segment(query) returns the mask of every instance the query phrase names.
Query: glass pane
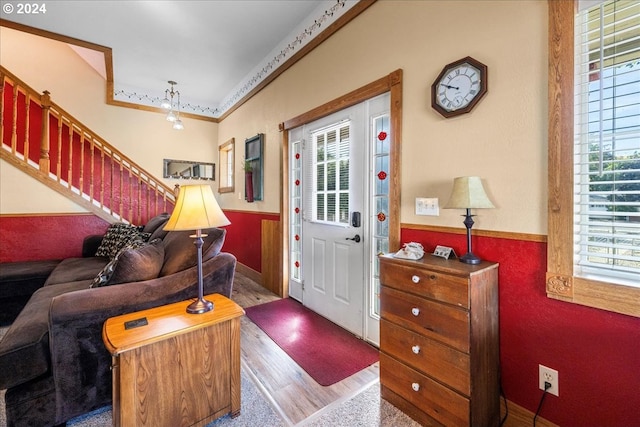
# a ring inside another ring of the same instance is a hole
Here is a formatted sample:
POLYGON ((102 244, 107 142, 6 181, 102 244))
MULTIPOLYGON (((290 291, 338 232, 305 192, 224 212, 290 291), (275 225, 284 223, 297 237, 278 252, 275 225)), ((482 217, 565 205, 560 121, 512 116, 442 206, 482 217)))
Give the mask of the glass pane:
POLYGON ((327 183, 326 187, 327 191, 335 191, 336 189, 336 163, 334 162, 329 162, 331 163, 327 163, 327 183))
MULTIPOLYGON (((376 254, 384 254, 389 252, 388 245, 388 239, 386 238, 377 238, 375 239, 376 245, 376 254)), ((378 275, 379 274, 377 269, 378 265, 377 261, 376 264, 376 275, 378 275)))
POLYGON ((382 156, 376 157, 375 164, 376 162, 375 177, 375 195, 387 195, 389 192, 389 156, 382 156))
POLYGON ((336 132, 337 131, 333 130, 327 133, 327 137, 326 150, 327 160, 332 160, 336 159, 337 152, 336 133, 336 132))
POLYGON ((336 220, 336 195, 334 194, 327 194, 327 216, 326 220, 329 221, 335 222, 336 220))
POLYGON ((378 278, 374 279, 374 280, 372 296, 373 299, 372 304, 372 312, 377 315, 379 316, 380 314, 380 282, 378 278))
POLYGON ((300 280, 301 277, 300 272, 301 269, 297 266, 301 265, 300 253, 298 252, 294 252, 296 253, 292 253, 291 266, 291 274, 293 278, 300 280))
POLYGON ((388 197, 377 197, 376 200, 376 207, 375 230, 375 234, 378 236, 388 236, 388 229, 389 225, 388 216, 388 197), (379 219, 383 219, 382 221, 379 219))
POLYGON ((384 117, 377 118, 375 122, 376 155, 377 154, 389 153, 390 148, 389 125, 389 116, 382 116, 384 117))
POLYGON ((341 160, 340 163, 340 185, 339 190, 349 190, 349 160, 341 160))
POLYGON ((340 222, 343 223, 348 224, 349 222, 349 194, 347 193, 341 193, 340 196, 340 201, 339 212, 340 222))
POLYGON ((340 146, 340 150, 339 154, 340 158, 348 158, 349 156, 349 141, 350 143, 349 136, 349 128, 350 127, 346 126, 341 129, 340 134, 341 139, 340 146))
POLYGON ((321 221, 325 220, 325 203, 324 194, 317 194, 316 199, 317 206, 316 209, 316 219, 321 221))
POLYGON ((318 135, 316 141, 316 148, 317 162, 321 162, 325 160, 325 152, 324 139, 324 135, 318 135))
POLYGON ((316 182, 317 182, 316 190, 319 191, 324 191, 325 189, 325 165, 323 164, 317 164, 317 168, 316 166, 317 172, 317 178, 316 182))

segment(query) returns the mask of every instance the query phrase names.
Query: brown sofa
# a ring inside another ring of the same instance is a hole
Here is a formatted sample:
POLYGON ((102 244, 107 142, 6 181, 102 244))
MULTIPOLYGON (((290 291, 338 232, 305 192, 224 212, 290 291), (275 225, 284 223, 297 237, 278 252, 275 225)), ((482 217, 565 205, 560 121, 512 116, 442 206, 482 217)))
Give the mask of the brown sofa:
MULTIPOLYGON (((5 397, 7 426, 48 426, 63 425, 72 418, 110 404, 112 398, 111 357, 105 348, 101 336, 103 324, 110 317, 197 297, 197 253, 189 232, 166 232, 162 230, 168 216, 151 219, 145 230, 154 229, 149 238, 150 243, 139 248, 126 250, 127 256, 121 255, 111 272, 109 285, 96 287, 98 273, 103 271, 112 258, 101 256, 87 256, 62 260, 52 271, 44 285, 33 294, 0 342, 0 389, 7 389, 5 397), (142 275, 144 280, 121 282, 135 274, 142 275), (160 265, 147 261, 156 258, 160 265)), ((205 294, 214 293, 231 296, 236 260, 232 254, 220 252, 226 235, 223 229, 202 230, 209 235, 203 239, 203 278, 205 294)), ((91 237, 86 239, 83 254, 95 253, 95 246, 101 240, 91 237)))

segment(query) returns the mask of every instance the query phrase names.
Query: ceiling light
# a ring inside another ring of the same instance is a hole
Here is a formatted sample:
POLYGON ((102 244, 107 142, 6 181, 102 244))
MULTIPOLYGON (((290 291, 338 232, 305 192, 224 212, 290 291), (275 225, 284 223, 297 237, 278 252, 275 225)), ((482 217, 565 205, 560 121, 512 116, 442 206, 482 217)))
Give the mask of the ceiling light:
POLYGON ((180 115, 180 94, 178 90, 174 90, 174 86, 178 84, 174 81, 168 81, 171 87, 165 90, 165 98, 161 102, 161 108, 162 108, 168 111, 166 118, 166 120, 173 123, 173 129, 180 130, 184 129, 184 126, 182 122, 179 117, 180 115), (176 98, 176 102, 174 105, 174 96, 176 98))

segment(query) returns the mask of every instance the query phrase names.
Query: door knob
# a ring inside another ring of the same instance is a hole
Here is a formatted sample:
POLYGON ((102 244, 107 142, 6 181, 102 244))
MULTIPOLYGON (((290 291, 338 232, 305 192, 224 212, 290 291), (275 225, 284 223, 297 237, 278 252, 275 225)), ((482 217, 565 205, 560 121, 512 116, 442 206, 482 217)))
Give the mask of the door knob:
POLYGON ((351 240, 357 242, 355 243, 359 243, 361 240, 361 238, 359 234, 357 234, 352 238, 346 238, 346 240, 351 240))

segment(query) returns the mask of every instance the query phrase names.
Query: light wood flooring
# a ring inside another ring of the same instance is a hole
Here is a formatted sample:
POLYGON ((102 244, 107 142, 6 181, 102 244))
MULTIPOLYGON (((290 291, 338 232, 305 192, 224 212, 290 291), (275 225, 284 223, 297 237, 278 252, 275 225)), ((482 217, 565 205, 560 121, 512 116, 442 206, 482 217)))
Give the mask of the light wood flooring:
MULTIPOLYGON (((379 383, 379 362, 334 385, 326 387, 320 385, 303 370, 260 329, 245 316, 241 321, 241 361, 243 368, 252 378, 288 426, 303 426, 350 399, 371 385, 379 383)), ((279 297, 240 273, 236 272, 232 299, 244 308, 279 299, 279 297)), ((527 427, 532 425, 533 413, 509 401, 509 412, 503 427, 527 427)), ((559 427, 539 416, 536 424, 542 427, 559 427)), ((501 417, 505 415, 506 409, 501 398, 501 417)))
MULTIPOLYGON (((243 368, 253 379, 266 397, 273 405, 286 424, 293 426, 301 426, 317 418, 327 411, 348 400, 365 389, 379 381, 379 362, 331 386, 321 386, 301 368, 274 342, 267 335, 245 316, 241 322, 241 360, 243 368)), ((240 273, 236 272, 232 299, 242 307, 248 307, 279 299, 279 297, 240 273)))

